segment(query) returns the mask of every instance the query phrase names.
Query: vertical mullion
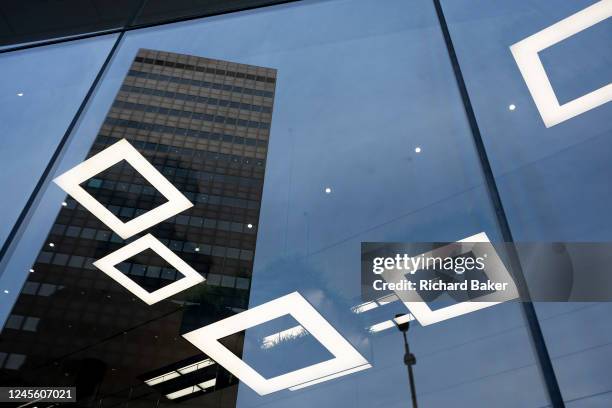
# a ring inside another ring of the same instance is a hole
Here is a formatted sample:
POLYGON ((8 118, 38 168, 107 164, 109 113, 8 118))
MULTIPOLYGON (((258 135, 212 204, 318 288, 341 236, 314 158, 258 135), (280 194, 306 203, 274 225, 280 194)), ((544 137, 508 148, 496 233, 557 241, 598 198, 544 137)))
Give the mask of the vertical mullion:
POLYGON ((503 238, 507 245, 516 280, 518 280, 517 286, 523 290, 522 295, 528 300, 521 301, 523 311, 539 365, 551 403, 556 408, 561 408, 565 406, 555 373, 539 322, 533 304, 530 300, 519 258, 514 245, 514 241, 509 223, 502 203, 501 198, 479 128, 455 50, 445 17, 439 0, 433 0, 436 13, 442 32, 466 114, 477 153, 484 175, 488 194, 493 206, 498 224, 503 238))

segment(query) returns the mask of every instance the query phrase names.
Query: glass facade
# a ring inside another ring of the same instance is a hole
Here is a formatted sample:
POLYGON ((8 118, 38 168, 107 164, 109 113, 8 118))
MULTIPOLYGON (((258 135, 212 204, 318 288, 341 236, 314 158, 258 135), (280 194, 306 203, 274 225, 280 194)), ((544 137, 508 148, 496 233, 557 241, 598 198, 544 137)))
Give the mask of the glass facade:
MULTIPOLYGON (((546 2, 516 1, 501 8, 488 2, 444 1, 443 5, 478 121, 514 237, 518 241, 608 241, 612 238, 609 212, 604 203, 610 199, 610 190, 605 187, 609 167, 607 159, 611 146, 608 136, 612 129, 610 119, 610 104, 598 107, 550 128, 543 126, 539 113, 507 47, 597 3, 591 1, 569 2, 546 2)), ((611 402, 609 367, 612 358, 610 341, 612 326, 602 323, 610 312, 610 303, 537 303, 536 307, 562 393, 569 406, 608 406, 611 402)), ((609 18, 541 52, 540 56, 561 105, 610 83, 612 23, 609 18)), ((608 5, 608 18, 612 6, 608 5)))
MULTIPOLYGON (((391 319, 410 311, 394 296, 365 304, 360 292, 361 242, 453 242, 483 232, 493 241, 609 241, 608 184, 611 103, 603 102, 552 125, 516 53, 518 43, 586 9, 609 16, 537 53, 561 109, 586 94, 609 88, 612 2, 587 0, 576 2, 525 0, 504 3, 473 0, 401 0, 300 1, 232 13, 221 7, 215 14, 199 5, 166 12, 148 1, 134 24, 146 23, 147 12, 164 17, 218 15, 30 48, 0 51, 2 155, 5 167, 0 186, 12 198, 2 200, 0 278, 1 302, 0 386, 76 386, 77 406, 297 407, 405 407, 411 400, 402 336, 391 319), (54 179, 126 142, 137 152, 134 160, 97 165, 97 174, 74 186, 104 206, 106 213, 65 192, 54 179), (191 205, 134 230, 127 228, 173 202, 158 180, 168 180, 191 205), (180 260, 152 245, 116 262, 116 276, 99 262, 151 238, 180 260), (203 281, 150 302, 144 300, 186 280, 181 261, 203 281), (319 375, 304 369, 325 362, 349 360, 356 362, 319 375), (155 169, 147 177, 133 165, 141 158, 155 169), (241 361, 225 358, 216 343, 241 361), (197 330, 212 328, 198 338, 197 330)), ((612 327, 608 319, 609 303, 533 303, 507 302, 426 326, 412 320, 408 331, 418 403, 423 407, 608 407, 612 402, 612 327)))
MULTIPOLYGON (((139 365, 114 349, 114 343, 104 340, 111 333, 127 333, 140 326, 166 333, 198 325, 202 318, 211 318, 209 307, 228 307, 235 312, 247 309, 253 257, 274 91, 275 70, 177 54, 143 49, 138 52, 88 155, 93 156, 123 139, 139 150, 195 205, 188 211, 154 227, 150 233, 207 278, 206 285, 183 293, 181 297, 152 310, 99 273, 93 262, 122 246, 122 238, 74 199, 66 199, 25 282, 22 294, 8 318, 3 340, 5 354, 28 356, 19 367, 18 381, 52 383, 59 377, 66 384, 86 384, 79 398, 91 398, 97 384, 90 380, 111 371, 116 373, 111 383, 104 382, 95 392, 112 395, 125 389, 125 379, 141 377, 175 363, 188 365, 182 357, 190 352, 174 345, 172 359, 163 358, 154 348, 147 350, 133 344, 133 352, 144 365, 139 365), (51 369, 39 369, 49 364, 48 357, 65 355, 97 343, 96 353, 83 351, 66 360, 53 361, 51 369), (24 331, 46 340, 42 342, 23 341, 24 331), (95 357, 101 350, 107 357, 102 359, 95 357), (248 99, 253 103, 238 102, 248 99)), ((84 190, 124 222, 142 215, 162 204, 166 199, 124 159, 82 183, 84 190)), ((121 263, 118 269, 150 293, 183 278, 165 259, 150 248, 121 263)), ((169 396, 185 387, 186 378, 178 377, 173 381, 163 382, 162 391, 169 396)), ((221 389, 222 379, 228 377, 222 369, 214 368, 220 379, 213 375, 216 389, 221 389)), ((235 346, 233 352, 240 355, 242 350, 235 346)))
POLYGON ((101 68, 117 36, 109 35, 86 40, 59 45, 54 45, 0 55, 0 73, 6 80, 0 85, 3 96, 1 100, 2 119, 0 127, 3 136, 3 146, 0 152, 2 163, 13 163, 0 174, 0 182, 3 188, 11 192, 12 200, 2 200, 0 207, 3 217, 0 233, 0 242, 4 243, 9 233, 23 209, 62 138, 78 110, 92 82, 101 68), (39 148, 30 150, 33 143, 39 148))

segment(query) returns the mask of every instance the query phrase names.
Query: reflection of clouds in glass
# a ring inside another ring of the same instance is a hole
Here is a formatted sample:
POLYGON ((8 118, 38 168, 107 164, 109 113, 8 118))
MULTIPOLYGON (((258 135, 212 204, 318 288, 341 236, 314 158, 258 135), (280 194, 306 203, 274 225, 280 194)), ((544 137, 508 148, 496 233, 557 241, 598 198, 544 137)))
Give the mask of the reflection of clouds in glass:
POLYGON ((268 349, 276 346, 284 342, 289 342, 289 341, 303 337, 309 334, 301 325, 299 325, 289 329, 267 336, 262 339, 261 346, 262 349, 268 349))

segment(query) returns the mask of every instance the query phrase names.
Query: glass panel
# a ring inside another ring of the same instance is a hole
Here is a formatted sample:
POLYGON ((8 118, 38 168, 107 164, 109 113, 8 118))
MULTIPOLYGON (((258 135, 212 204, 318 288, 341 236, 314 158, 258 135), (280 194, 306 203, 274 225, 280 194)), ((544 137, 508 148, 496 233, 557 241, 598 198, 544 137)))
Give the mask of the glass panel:
MULTIPOLYGON (((108 224, 141 215, 156 201, 146 187, 109 161, 109 171, 93 183, 83 180, 78 184, 106 205, 109 213, 87 210, 53 183, 46 185, 38 206, 6 266, 23 280, 49 285, 44 294, 20 296, 12 312, 41 319, 27 341, 3 332, 2 352, 27 355, 11 379, 57 385, 81 383, 81 404, 92 406, 141 405, 244 407, 328 406, 403 407, 410 403, 402 336, 389 319, 408 311, 400 302, 380 300, 372 310, 361 310, 360 246, 362 241, 455 241, 483 231, 494 241, 500 238, 438 22, 431 1, 389 1, 381 8, 378 2, 361 0, 302 3, 128 32, 64 152, 56 177, 125 138, 156 170, 192 202, 194 206, 135 232, 119 231, 108 224), (297 291, 292 303, 270 311, 281 314, 245 331, 223 334, 218 342, 266 377, 297 369, 341 352, 319 344, 317 331, 329 326, 368 362, 357 372, 292 391, 285 389, 262 397, 215 362, 193 372, 184 369, 208 357, 180 335, 240 313, 297 291), (170 274, 150 274, 151 267, 176 272, 151 258, 136 261, 128 256, 115 259, 118 268, 107 275, 92 263, 142 240, 147 232, 208 280, 150 305, 140 300, 168 287, 170 274), (310 307, 326 324, 308 325, 310 307)), ((418 398, 421 406, 544 406, 548 404, 519 304, 505 303, 424 327, 413 321, 407 338, 417 359, 415 370, 418 398)))
POLYGON ((149 24, 196 16, 201 16, 218 14, 247 9, 272 5, 285 2, 282 0, 206 0, 174 1, 170 2, 161 0, 147 0, 142 10, 139 14, 134 24, 149 24))
MULTIPOLYGON (((523 0, 503 3, 475 0, 443 1, 445 12, 464 76, 514 236, 517 241, 609 241, 612 237, 612 220, 609 215, 609 203, 612 198, 610 183, 612 140, 608 137, 612 128, 612 104, 608 102, 546 128, 542 112, 552 108, 551 104, 536 105, 509 47, 581 11, 593 22, 601 12, 589 7, 607 5, 607 18, 541 51, 539 56, 549 81, 561 105, 594 91, 606 84, 610 87, 612 56, 612 25, 610 3, 585 0, 572 2, 523 0)), ((564 399, 569 402, 568 406, 608 406, 612 400, 612 378, 609 374, 612 361, 612 327, 609 323, 612 304, 569 303, 565 304, 543 303, 536 306, 564 399)), ((551 30, 554 36, 559 30, 558 25, 551 30)), ((571 19, 570 27, 579 27, 571 19)))
POLYGON ((185 1, 139 0, 124 0, 120 2, 110 2, 97 0, 81 1, 44 2, 29 0, 5 0, 0 5, 0 49, 20 45, 32 44, 41 41, 66 38, 77 35, 93 33, 122 28, 128 25, 159 24, 183 18, 199 17, 271 5, 286 2, 286 0, 196 0, 185 1))
POLYGON ((0 200, 0 245, 4 242, 70 123, 116 39, 115 34, 91 39, 3 54, 0 55, 0 74, 3 79, 0 84, 0 132, 3 136, 0 152, 0 160, 3 164, 3 170, 0 174, 0 188, 5 192, 10 191, 11 200, 0 200))
POLYGON ((140 6, 143 0, 126 0, 119 2, 110 2, 94 0, 90 1, 64 1, 60 2, 48 1, 14 0, 7 0, 0 3, 0 46, 29 43, 49 39, 61 38, 79 34, 99 32, 110 29, 124 27, 140 6))

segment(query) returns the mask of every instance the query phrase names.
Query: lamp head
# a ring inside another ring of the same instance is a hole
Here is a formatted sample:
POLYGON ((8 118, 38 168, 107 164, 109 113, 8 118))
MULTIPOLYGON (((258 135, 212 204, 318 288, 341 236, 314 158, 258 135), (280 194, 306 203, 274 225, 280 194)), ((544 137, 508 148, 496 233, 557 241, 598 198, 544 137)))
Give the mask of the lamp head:
MULTIPOLYGON (((397 322, 396 325, 401 332, 407 332, 409 328, 409 321, 406 321, 406 322, 398 324, 397 322)), ((398 314, 394 317, 397 318, 405 316, 405 314, 398 314)))

